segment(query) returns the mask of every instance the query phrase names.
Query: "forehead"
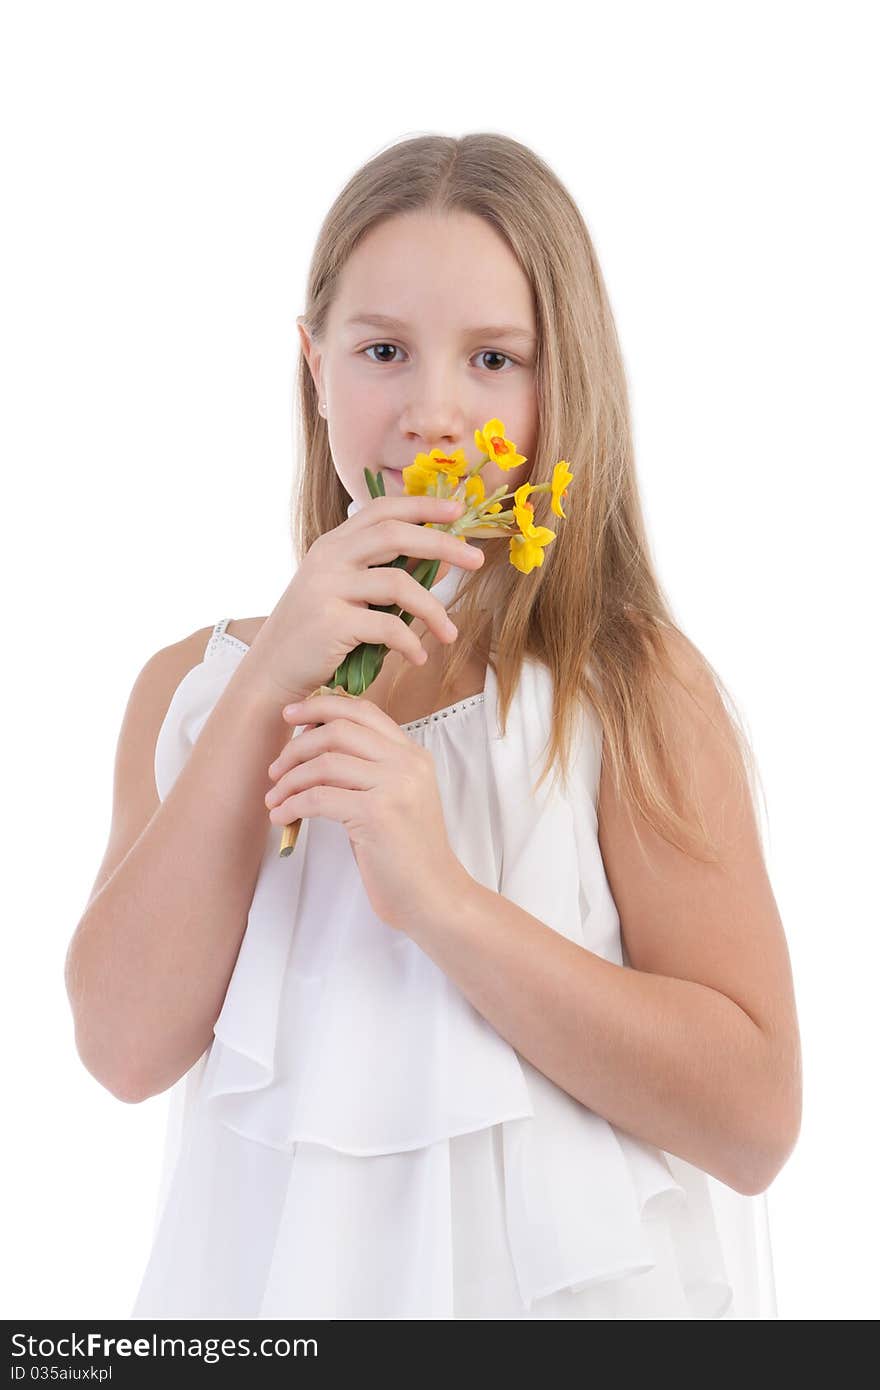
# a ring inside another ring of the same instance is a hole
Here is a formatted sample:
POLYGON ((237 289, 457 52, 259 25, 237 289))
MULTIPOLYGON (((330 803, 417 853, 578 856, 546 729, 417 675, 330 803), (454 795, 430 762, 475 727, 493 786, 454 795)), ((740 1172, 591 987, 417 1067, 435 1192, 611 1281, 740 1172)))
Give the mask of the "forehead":
POLYGON ((534 333, 535 321, 532 287, 507 242, 497 230, 475 214, 457 212, 441 214, 412 213, 393 217, 370 229, 350 255, 340 275, 331 315, 338 327, 349 333, 357 330, 348 320, 369 318, 378 327, 408 327, 453 325, 461 328, 509 324, 534 333))

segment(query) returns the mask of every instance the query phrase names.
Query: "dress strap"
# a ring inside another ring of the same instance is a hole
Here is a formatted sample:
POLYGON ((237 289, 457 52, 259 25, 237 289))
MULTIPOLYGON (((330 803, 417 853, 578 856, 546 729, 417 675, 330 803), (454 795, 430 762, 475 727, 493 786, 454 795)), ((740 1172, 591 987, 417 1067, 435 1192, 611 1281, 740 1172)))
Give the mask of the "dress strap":
POLYGON ((220 647, 231 645, 241 651, 248 651, 247 645, 225 630, 231 618, 227 617, 220 620, 215 624, 205 650, 203 660, 208 661, 220 647))

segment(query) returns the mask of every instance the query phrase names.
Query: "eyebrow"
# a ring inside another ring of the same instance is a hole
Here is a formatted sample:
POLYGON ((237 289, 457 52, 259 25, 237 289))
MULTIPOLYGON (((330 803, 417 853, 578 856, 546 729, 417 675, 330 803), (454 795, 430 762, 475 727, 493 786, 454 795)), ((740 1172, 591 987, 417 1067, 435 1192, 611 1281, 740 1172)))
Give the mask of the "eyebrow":
MULTIPOLYGON (((528 330, 517 324, 492 324, 472 327, 465 330, 465 336, 471 337, 486 336, 503 336, 517 338, 526 343, 535 343, 534 335, 528 330)), ((403 321, 395 317, 378 313, 360 313, 344 321, 346 326, 364 325, 401 331, 406 331, 409 326, 403 321)))

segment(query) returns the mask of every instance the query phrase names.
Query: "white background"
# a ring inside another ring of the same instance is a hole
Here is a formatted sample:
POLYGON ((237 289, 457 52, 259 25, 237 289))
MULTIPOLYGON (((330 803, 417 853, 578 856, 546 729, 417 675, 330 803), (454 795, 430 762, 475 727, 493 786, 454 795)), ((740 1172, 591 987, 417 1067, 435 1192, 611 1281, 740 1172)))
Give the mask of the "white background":
POLYGON ((781 1318, 876 1318, 877 1043, 876 570, 878 311, 876 176, 876 6, 845 3, 688 4, 355 6, 341 14, 280 3, 29 3, 5 3, 0 30, 2 145, 2 372, 4 667, 4 970, 3 1317, 127 1317, 149 1251, 167 1099, 126 1106, 96 1084, 76 1056, 62 963, 106 845, 116 736, 134 676, 155 650, 221 618, 269 613, 289 580, 293 386, 307 265, 322 216, 352 171, 405 135, 495 130, 527 143, 551 164, 579 202, 599 254, 623 345, 634 413, 639 474, 657 564, 678 620, 731 686, 755 744, 769 808, 768 866, 792 951, 804 1048, 805 1106, 800 1143, 769 1194, 781 1318))

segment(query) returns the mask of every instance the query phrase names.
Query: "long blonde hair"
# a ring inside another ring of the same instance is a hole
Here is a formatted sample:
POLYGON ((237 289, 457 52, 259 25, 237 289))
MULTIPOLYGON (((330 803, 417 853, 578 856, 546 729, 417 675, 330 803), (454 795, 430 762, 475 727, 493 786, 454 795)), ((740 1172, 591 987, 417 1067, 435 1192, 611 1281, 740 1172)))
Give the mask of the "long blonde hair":
MULTIPOLYGON (((619 792, 663 838, 691 856, 717 862, 717 849, 697 798, 689 793, 687 770, 665 756, 670 677, 694 700, 693 682, 680 680, 669 643, 685 654, 698 688, 719 696, 730 717, 726 719, 713 697, 701 708, 721 734, 740 792, 747 783, 754 807, 757 764, 735 704, 716 671, 675 623, 652 562, 637 486, 627 385, 615 323, 591 238, 575 201, 549 167, 525 145, 497 133, 471 133, 459 138, 429 134, 393 143, 356 171, 339 194, 322 223, 309 270, 303 320, 315 342, 321 341, 340 272, 362 237, 382 220, 416 211, 476 213, 505 238, 533 289, 538 336, 537 383, 540 423, 530 482, 550 481, 555 462, 564 457, 574 477, 560 521, 551 513, 548 494, 531 494, 536 522, 557 532, 544 564, 525 578, 509 563, 507 543, 485 543, 486 563, 461 583, 454 607, 460 638, 443 652, 442 690, 448 692, 471 655, 483 654, 497 678, 499 720, 503 733, 525 655, 545 663, 553 679, 553 716, 547 758, 538 785, 553 768, 567 784, 575 722, 590 703, 601 721, 604 752, 619 792), (484 641, 488 614, 494 615, 490 640, 484 641)), ((345 521, 350 498, 336 473, 311 371, 304 353, 299 363, 299 470, 292 503, 295 556, 300 562, 316 538, 345 521)))

